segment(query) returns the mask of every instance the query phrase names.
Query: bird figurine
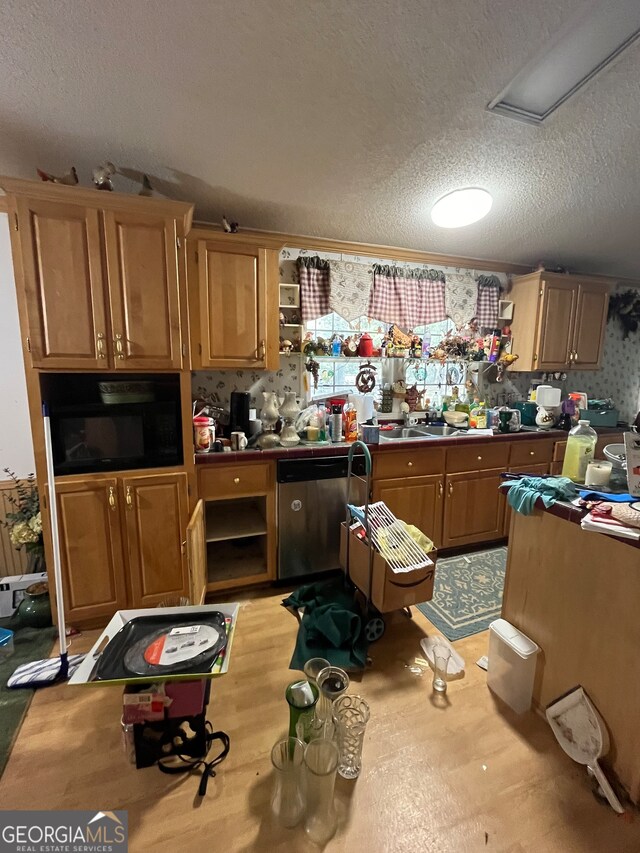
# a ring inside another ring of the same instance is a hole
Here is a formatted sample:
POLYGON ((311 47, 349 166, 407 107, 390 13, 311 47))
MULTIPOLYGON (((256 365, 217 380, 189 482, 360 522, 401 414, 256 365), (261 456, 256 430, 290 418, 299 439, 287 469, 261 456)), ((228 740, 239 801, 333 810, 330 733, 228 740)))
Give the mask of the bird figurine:
POLYGON ((50 173, 44 171, 38 168, 36 170, 38 175, 42 181, 65 185, 74 185, 78 184, 78 178, 76 168, 72 166, 68 173, 61 177, 56 176, 50 173))
POLYGON ((113 163, 109 161, 106 161, 93 170, 93 181, 95 186, 98 190, 109 191, 113 191, 113 186, 111 178, 116 172, 116 168, 113 163))
POLYGON ((142 187, 137 195, 144 197, 152 197, 156 194, 150 182, 149 176, 145 173, 143 173, 142 182, 142 187))
POLYGON ((225 232, 230 233, 238 233, 239 227, 239 222, 229 222, 226 216, 223 213, 222 220, 222 225, 225 232))

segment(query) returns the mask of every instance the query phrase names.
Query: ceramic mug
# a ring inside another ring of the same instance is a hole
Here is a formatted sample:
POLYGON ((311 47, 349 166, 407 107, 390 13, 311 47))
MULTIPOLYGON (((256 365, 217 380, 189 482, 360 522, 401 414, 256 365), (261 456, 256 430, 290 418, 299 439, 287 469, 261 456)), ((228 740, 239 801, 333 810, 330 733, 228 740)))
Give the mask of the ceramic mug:
POLYGON ((240 431, 233 431, 230 436, 231 446, 232 451, 240 451, 244 450, 247 446, 248 442, 244 432, 240 431))

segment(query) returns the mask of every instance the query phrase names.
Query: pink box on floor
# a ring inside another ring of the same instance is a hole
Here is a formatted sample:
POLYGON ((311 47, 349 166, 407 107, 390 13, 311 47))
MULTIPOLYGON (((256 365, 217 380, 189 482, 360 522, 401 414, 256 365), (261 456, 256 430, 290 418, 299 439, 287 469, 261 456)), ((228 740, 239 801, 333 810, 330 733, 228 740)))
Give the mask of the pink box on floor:
POLYGON ((166 696, 172 700, 167 709, 167 714, 169 718, 192 716, 202 713, 205 701, 206 679, 198 680, 169 682, 165 684, 166 696))

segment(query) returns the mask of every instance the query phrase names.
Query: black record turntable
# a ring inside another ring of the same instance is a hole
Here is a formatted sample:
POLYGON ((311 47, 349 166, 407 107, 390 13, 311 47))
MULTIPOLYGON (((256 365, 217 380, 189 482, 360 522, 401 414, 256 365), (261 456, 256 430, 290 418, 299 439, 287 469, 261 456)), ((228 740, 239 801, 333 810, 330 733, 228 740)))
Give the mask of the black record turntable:
POLYGON ((184 613, 164 613, 135 617, 128 621, 109 642, 102 653, 98 662, 95 679, 105 681, 145 677, 153 680, 172 675, 202 674, 208 672, 227 643, 224 614, 218 611, 200 610, 192 610, 184 613))

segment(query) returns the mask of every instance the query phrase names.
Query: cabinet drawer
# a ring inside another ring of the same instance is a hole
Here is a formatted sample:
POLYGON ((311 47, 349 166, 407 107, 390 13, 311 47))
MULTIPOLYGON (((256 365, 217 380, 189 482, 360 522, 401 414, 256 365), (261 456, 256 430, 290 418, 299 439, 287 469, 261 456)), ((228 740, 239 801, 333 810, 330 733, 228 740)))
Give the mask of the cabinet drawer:
POLYGON ((198 472, 198 487, 199 497, 205 500, 211 500, 239 496, 249 496, 259 494, 265 494, 273 490, 274 478, 270 463, 223 465, 217 464, 201 468, 198 472))
POLYGON ((373 469, 374 479, 397 478, 407 476, 411 477, 443 473, 444 467, 444 448, 419 448, 374 454, 373 469))
POLYGON ((483 469, 500 468, 506 470, 508 466, 510 444, 504 442, 492 444, 487 444, 450 448, 447 452, 447 473, 452 472, 478 471, 483 469))
POLYGON ((515 441, 511 444, 510 461, 510 466, 527 465, 535 465, 547 463, 551 461, 553 452, 553 443, 550 441, 533 440, 535 441, 515 441))

